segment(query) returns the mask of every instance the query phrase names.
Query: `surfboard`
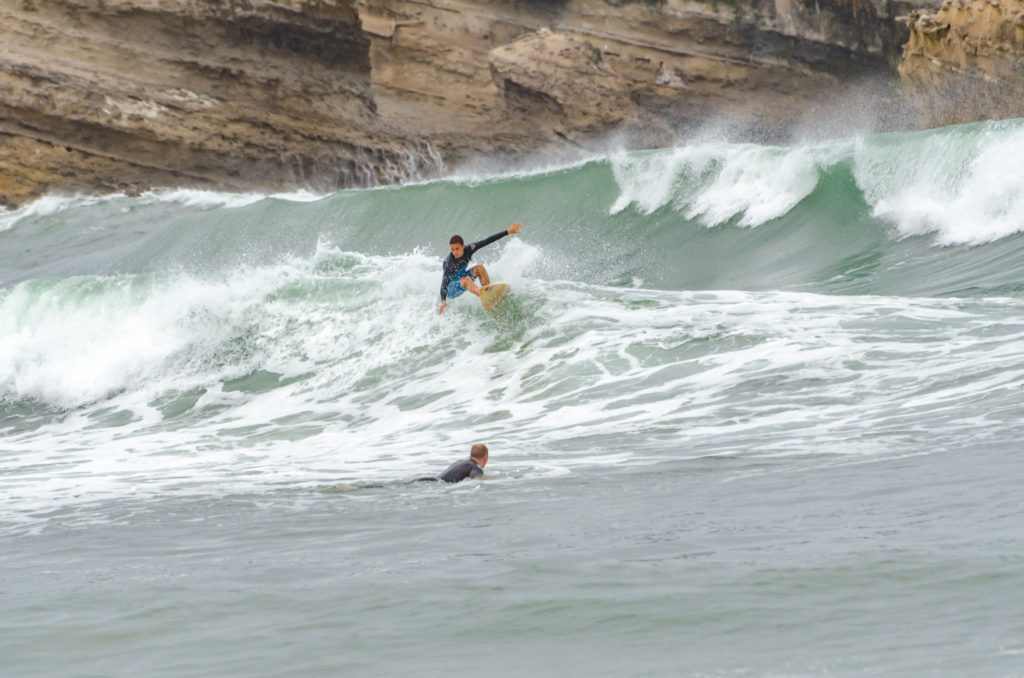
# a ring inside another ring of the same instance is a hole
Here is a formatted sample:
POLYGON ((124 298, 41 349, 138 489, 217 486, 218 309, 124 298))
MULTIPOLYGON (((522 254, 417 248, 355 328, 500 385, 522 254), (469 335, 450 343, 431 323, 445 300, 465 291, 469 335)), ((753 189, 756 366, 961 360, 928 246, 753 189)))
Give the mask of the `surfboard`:
POLYGON ((509 284, 498 282, 482 288, 480 296, 481 304, 486 311, 493 311, 500 301, 510 290, 509 284))

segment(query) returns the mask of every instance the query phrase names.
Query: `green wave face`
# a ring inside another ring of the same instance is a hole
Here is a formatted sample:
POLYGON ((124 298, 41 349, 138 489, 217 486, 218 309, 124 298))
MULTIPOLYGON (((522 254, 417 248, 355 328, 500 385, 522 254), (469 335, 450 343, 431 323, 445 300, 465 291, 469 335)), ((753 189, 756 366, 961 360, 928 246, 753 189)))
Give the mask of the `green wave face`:
POLYGON ((527 225, 519 241, 535 250, 527 274, 546 279, 671 290, 776 289, 865 294, 982 295, 1013 293, 1022 274, 1021 237, 1024 226, 1024 192, 1016 159, 1024 155, 1024 122, 1009 121, 789 147, 704 143, 656 151, 615 154, 570 167, 499 177, 454 179, 393 188, 344 192, 308 203, 276 198, 250 200, 225 198, 132 201, 117 198, 73 203, 63 209, 5 216, 3 275, 7 281, 56 275, 181 270, 199 273, 279 261, 282 256, 312 257, 319 243, 367 255, 396 256, 414 253, 442 258, 453 233, 474 241, 519 221, 527 225))

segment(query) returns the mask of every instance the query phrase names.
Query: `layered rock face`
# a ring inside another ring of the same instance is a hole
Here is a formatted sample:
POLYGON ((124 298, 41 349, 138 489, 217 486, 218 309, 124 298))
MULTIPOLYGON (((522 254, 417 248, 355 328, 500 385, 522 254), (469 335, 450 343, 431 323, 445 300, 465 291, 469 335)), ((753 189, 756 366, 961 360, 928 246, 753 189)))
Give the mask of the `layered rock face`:
POLYGON ((431 159, 422 142, 385 125, 376 114, 369 82, 368 42, 352 2, 154 0, 5 0, 0 6, 0 203, 15 204, 48 190, 129 191, 154 186, 205 186, 223 189, 268 189, 301 186, 319 190, 400 179, 431 159))
POLYGON ((524 134, 554 142, 580 143, 610 129, 622 130, 639 143, 666 143, 680 131, 723 121, 762 136, 780 137, 829 103, 850 95, 850 88, 870 86, 880 103, 894 105, 898 97, 891 89, 895 60, 907 32, 892 13, 921 3, 897 5, 881 0, 710 2, 613 2, 609 0, 474 2, 467 0, 364 0, 358 4, 362 23, 371 40, 370 62, 374 94, 381 115, 401 128, 433 136, 446 155, 457 154, 460 136, 485 132, 511 138, 524 134))
POLYGON ((932 0, 749 0, 675 0, 630 2, 619 0, 4 0, 0 2, 0 205, 13 206, 48 191, 135 191, 157 186, 197 186, 231 190, 305 188, 320 191, 426 176, 478 155, 516 157, 546 147, 584 148, 614 131, 633 146, 670 143, 677 134, 709 124, 729 124, 751 136, 778 138, 825 109, 840 110, 870 90, 873 103, 894 103, 894 65, 908 30, 894 15, 932 4, 932 0))
POLYGON ((911 30, 899 71, 921 113, 921 124, 927 127, 981 120, 1024 116, 1024 0, 947 0, 937 12, 914 11, 906 19, 911 30))

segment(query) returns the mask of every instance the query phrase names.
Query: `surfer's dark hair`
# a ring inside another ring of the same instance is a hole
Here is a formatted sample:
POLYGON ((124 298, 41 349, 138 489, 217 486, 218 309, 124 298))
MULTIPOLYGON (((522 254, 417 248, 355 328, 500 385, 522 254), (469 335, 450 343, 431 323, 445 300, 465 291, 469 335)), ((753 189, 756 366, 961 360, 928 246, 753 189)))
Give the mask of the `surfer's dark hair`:
POLYGON ((455 244, 464 245, 464 241, 462 237, 459 235, 454 235, 450 240, 450 245, 455 244))
POLYGON ((488 449, 485 444, 477 443, 472 446, 470 455, 472 459, 482 459, 488 456, 488 449))

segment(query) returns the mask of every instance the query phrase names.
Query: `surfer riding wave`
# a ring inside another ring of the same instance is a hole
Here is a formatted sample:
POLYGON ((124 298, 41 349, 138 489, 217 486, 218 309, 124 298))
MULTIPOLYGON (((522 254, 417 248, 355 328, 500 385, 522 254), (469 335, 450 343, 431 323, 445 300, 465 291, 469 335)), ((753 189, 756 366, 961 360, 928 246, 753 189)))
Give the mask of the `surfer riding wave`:
POLYGON ((467 290, 480 297, 480 287, 475 280, 478 279, 484 288, 490 284, 489 276, 484 266, 479 264, 470 268, 469 264, 474 252, 508 235, 518 233, 522 227, 522 223, 516 222, 506 230, 466 246, 461 235, 454 235, 450 240, 451 253, 445 260, 443 266, 443 274, 440 291, 441 301, 439 314, 444 312, 448 299, 454 299, 467 290))

